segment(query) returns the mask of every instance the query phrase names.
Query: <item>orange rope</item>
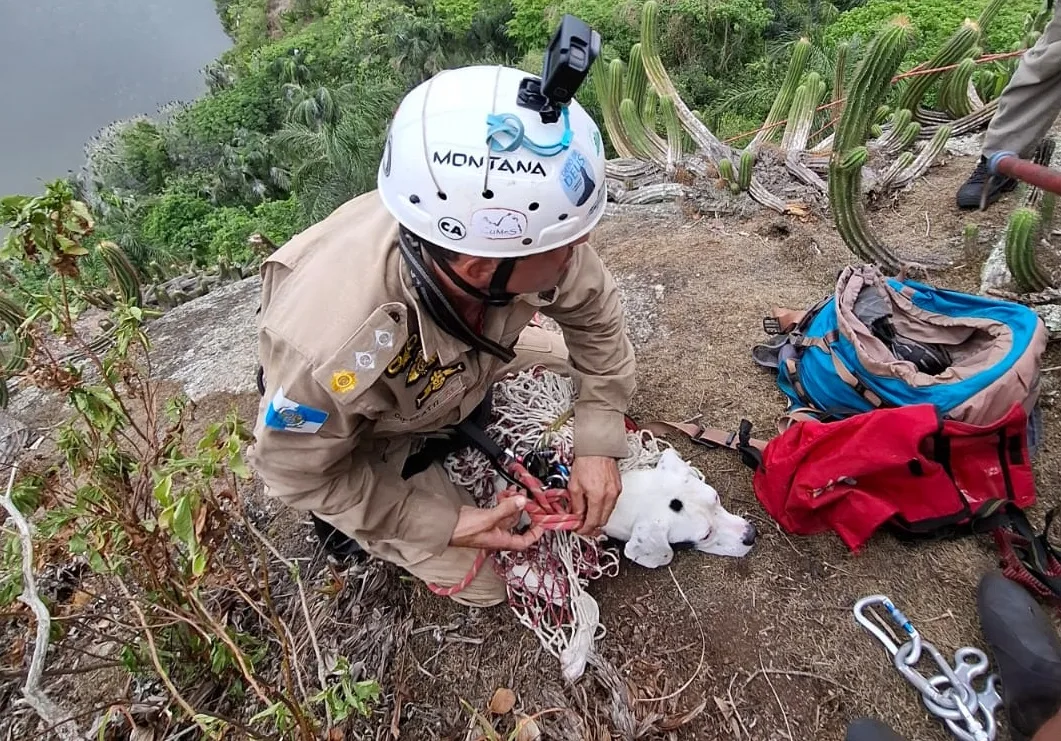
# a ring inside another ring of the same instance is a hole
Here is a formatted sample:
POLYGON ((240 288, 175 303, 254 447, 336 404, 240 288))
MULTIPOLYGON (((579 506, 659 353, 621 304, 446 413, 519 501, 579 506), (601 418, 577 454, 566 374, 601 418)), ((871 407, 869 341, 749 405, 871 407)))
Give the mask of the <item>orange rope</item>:
MULTIPOLYGON (((893 84, 907 78, 949 71, 958 68, 959 64, 942 67, 927 69, 920 69, 920 64, 910 71, 894 76, 891 81, 893 84)), ((745 132, 723 140, 723 144, 729 144, 748 136, 752 136, 761 132, 768 131, 787 124, 789 120, 785 119, 774 124, 745 132)), ((1023 55, 1026 50, 982 56, 974 60, 974 64, 981 64, 1015 57, 1023 55)), ((846 101, 846 97, 819 106, 815 109, 816 113, 839 105, 846 101)), ((821 134, 840 119, 836 118, 827 124, 814 135, 821 134)))

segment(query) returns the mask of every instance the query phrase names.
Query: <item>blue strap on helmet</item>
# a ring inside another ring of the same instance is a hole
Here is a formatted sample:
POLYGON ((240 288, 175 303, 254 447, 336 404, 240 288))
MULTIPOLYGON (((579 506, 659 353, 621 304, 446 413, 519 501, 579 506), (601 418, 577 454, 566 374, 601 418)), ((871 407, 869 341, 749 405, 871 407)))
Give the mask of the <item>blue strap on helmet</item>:
POLYGON ((487 119, 488 130, 487 139, 493 152, 512 152, 523 146, 533 153, 546 157, 556 156, 569 148, 573 137, 573 133, 570 128, 568 109, 565 105, 562 109, 564 125, 564 132, 557 143, 549 145, 540 145, 526 137, 522 120, 514 114, 488 114, 487 119), (499 139, 502 135, 511 137, 506 145, 499 139))

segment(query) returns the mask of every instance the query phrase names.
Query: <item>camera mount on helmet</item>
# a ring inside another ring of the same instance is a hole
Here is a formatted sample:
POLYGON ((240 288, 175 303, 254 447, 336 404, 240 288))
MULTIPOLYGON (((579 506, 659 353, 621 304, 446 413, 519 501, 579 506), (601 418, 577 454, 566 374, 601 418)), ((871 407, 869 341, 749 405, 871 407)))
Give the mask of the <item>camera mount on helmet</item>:
POLYGON ((550 124, 558 120, 563 107, 569 104, 588 73, 593 63, 600 55, 601 45, 600 35, 582 20, 569 14, 565 14, 546 51, 541 78, 527 77, 520 84, 517 101, 519 106, 538 111, 543 123, 550 124))

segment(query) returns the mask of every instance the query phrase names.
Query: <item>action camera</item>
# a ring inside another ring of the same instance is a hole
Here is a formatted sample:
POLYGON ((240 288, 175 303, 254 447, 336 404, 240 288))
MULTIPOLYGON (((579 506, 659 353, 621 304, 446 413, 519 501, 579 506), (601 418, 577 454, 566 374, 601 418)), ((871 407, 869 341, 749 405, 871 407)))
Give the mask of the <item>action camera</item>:
POLYGON ((518 96, 518 105, 539 111, 543 123, 555 123, 559 118, 561 109, 569 104, 588 74, 591 66, 600 54, 601 42, 600 35, 582 20, 569 14, 565 14, 545 53, 542 76, 540 80, 530 77, 523 79, 518 96))

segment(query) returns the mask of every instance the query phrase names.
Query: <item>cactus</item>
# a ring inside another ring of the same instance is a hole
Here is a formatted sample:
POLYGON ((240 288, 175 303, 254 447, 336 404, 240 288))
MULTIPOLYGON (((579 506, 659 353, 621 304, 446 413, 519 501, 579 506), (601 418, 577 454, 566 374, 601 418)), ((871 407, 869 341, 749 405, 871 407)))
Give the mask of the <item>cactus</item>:
POLYGON ((921 125, 916 121, 911 121, 902 129, 898 137, 898 143, 901 151, 912 145, 917 138, 921 129, 921 125))
POLYGON ((809 58, 812 46, 809 40, 804 37, 799 40, 794 47, 787 74, 763 126, 754 138, 749 146, 755 148, 761 143, 770 141, 776 133, 776 126, 784 117, 788 113, 809 58))
POLYGON ((668 147, 668 163, 672 165, 680 161, 683 156, 684 146, 684 134, 672 99, 668 96, 660 99, 660 112, 666 128, 668 147))
POLYGON ((696 144, 710 160, 717 162, 728 154, 729 150, 700 120, 695 117, 679 95, 664 67, 659 55, 656 36, 658 17, 658 0, 647 0, 642 8, 640 50, 646 74, 654 89, 660 97, 671 97, 679 119, 696 144))
POLYGON ((139 306, 143 306, 143 298, 141 290, 141 279, 139 273, 119 246, 113 242, 107 241, 101 241, 97 247, 99 255, 106 265, 119 289, 121 295, 124 301, 139 306))
POLYGON ((861 167, 867 155, 864 145, 867 133, 890 85, 890 81, 910 46, 912 31, 908 19, 900 16, 887 24, 871 42, 854 75, 845 107, 837 126, 829 169, 828 187, 830 204, 838 231, 849 248, 862 259, 879 263, 884 270, 898 270, 900 262, 899 256, 885 247, 869 230, 861 199, 861 167))
POLYGON ((891 107, 886 104, 880 104, 877 108, 871 120, 873 123, 882 124, 892 113, 891 107))
POLYGON ((952 70, 945 75, 941 84, 939 98, 940 108, 951 116, 958 118, 969 115, 974 112, 972 103, 969 96, 969 86, 977 67, 973 58, 966 58, 961 61, 956 69, 952 70))
POLYGON ((963 253, 965 260, 970 261, 975 260, 979 252, 979 226, 975 224, 967 224, 963 230, 963 253))
POLYGON ((662 151, 651 139, 636 109, 633 101, 629 98, 624 98, 619 107, 620 120, 627 137, 632 144, 640 159, 650 159, 660 166, 666 166, 666 152, 662 151))
POLYGON ((648 80, 642 58, 640 43, 635 43, 630 50, 629 57, 626 67, 626 77, 623 97, 629 97, 633 102, 636 110, 643 110, 645 103, 646 91, 648 91, 648 80))
POLYGON ((870 136, 873 138, 878 138, 883 136, 883 131, 882 127, 878 124, 873 124, 870 129, 870 136))
MULTIPOLYGON (((646 129, 655 134, 659 99, 654 90, 650 90, 644 95, 644 99, 640 107, 642 121, 646 129)), ((635 108, 637 108, 637 102, 635 101, 635 108)))
POLYGON ((1043 191, 1041 196, 1041 200, 1039 206, 1042 233, 1048 234, 1052 231, 1057 203, 1057 195, 1051 192, 1043 191))
POLYGON ((7 295, 0 293, 0 322, 7 325, 11 334, 13 343, 12 352, 4 366, 7 375, 18 373, 25 368, 32 348, 30 337, 25 331, 23 326, 28 318, 24 309, 7 295))
POLYGON ((735 172, 733 166, 732 161, 727 158, 725 158, 719 161, 718 166, 719 175, 726 185, 736 182, 735 172))
POLYGON ((844 95, 844 87, 846 72, 847 59, 850 48, 850 42, 840 42, 836 48, 836 56, 834 62, 834 73, 832 97, 833 109, 833 115, 838 116, 842 111, 842 102, 844 95))
POLYGON ((753 168, 755 161, 755 151, 749 148, 744 150, 741 154, 739 163, 738 178, 737 182, 741 190, 747 190, 750 186, 753 168))
POLYGON ((816 72, 810 72, 804 84, 797 88, 788 116, 788 120, 781 144, 782 149, 789 151, 800 151, 805 149, 811 132, 816 111, 820 100, 825 91, 824 83, 816 72))
POLYGON ((977 20, 977 24, 982 33, 986 34, 987 29, 1003 5, 1008 0, 990 0, 983 9, 977 20))
MULTIPOLYGON (((980 28, 976 21, 967 18, 962 25, 925 65, 926 69, 942 68, 959 63, 977 43, 980 36, 980 28)), ((898 100, 898 107, 917 111, 926 92, 942 73, 934 72, 929 74, 919 75, 909 79, 898 100)))
POLYGON ((606 129, 613 147, 620 158, 633 158, 637 156, 634 146, 630 141, 620 119, 619 108, 623 95, 623 62, 616 58, 608 65, 598 64, 592 67, 592 76, 598 99, 600 101, 606 129))
POLYGON ((1023 207, 1013 212, 1007 227, 1005 246, 1006 263, 1018 287, 1025 292, 1036 292, 1044 290, 1049 287, 1049 282, 1036 260, 1035 250, 1039 237, 1041 222, 1040 214, 1034 209, 1023 207))

